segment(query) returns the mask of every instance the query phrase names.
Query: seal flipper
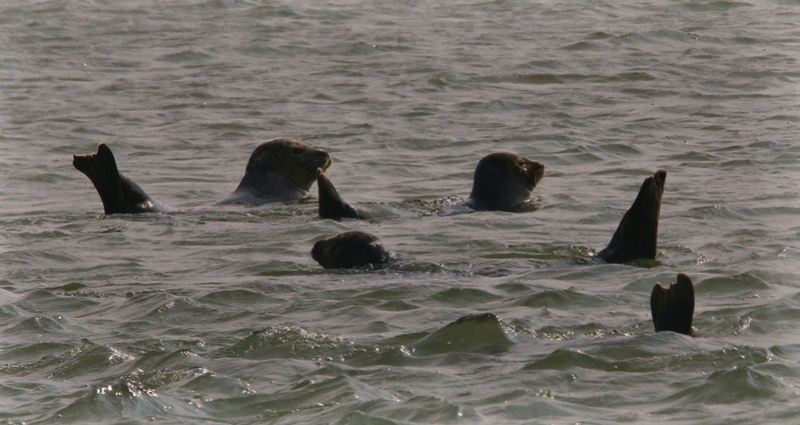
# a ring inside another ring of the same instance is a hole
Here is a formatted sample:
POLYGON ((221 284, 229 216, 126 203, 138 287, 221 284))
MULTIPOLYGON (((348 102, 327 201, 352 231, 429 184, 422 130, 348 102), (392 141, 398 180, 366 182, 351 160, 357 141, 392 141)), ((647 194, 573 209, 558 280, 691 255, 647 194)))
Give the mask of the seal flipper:
POLYGON ((670 331, 688 335, 691 333, 693 315, 695 304, 695 296, 693 283, 690 277, 685 273, 679 273, 676 282, 666 287, 658 283, 654 286, 651 296, 651 311, 655 332, 670 331))
POLYGON ((92 182, 102 200, 105 214, 156 212, 167 212, 172 210, 149 197, 141 187, 118 171, 117 165, 113 154, 106 144, 100 143, 95 154, 73 155, 73 166, 87 176, 92 182))
POLYGON ((663 169, 659 169, 654 175, 646 178, 641 187, 636 199, 631 207, 625 214, 607 247, 598 253, 598 257, 609 263, 624 263, 639 259, 655 259, 656 254, 658 227, 661 203, 667 172, 663 169))
POLYGON ((324 174, 323 170, 320 167, 317 171, 318 200, 319 204, 319 217, 337 220, 344 218, 360 219, 361 218, 357 211, 343 200, 338 193, 332 183, 324 174))

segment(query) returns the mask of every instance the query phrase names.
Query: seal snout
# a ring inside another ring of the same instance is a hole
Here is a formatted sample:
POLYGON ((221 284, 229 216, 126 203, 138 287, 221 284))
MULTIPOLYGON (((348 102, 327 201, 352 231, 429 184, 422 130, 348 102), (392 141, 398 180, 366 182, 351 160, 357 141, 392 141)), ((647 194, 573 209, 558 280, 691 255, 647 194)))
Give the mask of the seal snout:
POLYGON ((529 182, 530 188, 529 190, 533 190, 538 184, 542 180, 546 173, 546 169, 544 164, 540 162, 524 159, 522 166, 522 168, 526 174, 526 178, 529 182))
POLYGON ((541 176, 544 177, 546 174, 546 168, 544 164, 539 162, 535 162, 540 169, 541 176))
POLYGON ((546 168, 544 164, 540 162, 536 161, 529 161, 530 165, 530 169, 533 176, 539 180, 545 176, 546 172, 546 168))

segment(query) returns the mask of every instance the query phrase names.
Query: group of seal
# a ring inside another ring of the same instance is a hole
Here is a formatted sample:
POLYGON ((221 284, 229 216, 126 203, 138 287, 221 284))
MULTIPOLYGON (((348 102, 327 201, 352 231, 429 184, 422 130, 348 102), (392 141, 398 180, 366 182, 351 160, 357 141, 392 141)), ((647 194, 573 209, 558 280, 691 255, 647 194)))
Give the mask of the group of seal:
MULTIPOLYGON (((235 191, 215 204, 220 205, 238 204, 258 205, 304 198, 315 180, 318 187, 319 214, 321 218, 340 219, 362 219, 356 209, 343 200, 324 173, 332 163, 330 155, 326 152, 290 138, 275 138, 261 143, 250 156, 243 176, 235 191)), ((498 152, 487 155, 480 160, 475 170, 472 191, 463 205, 475 211, 519 211, 530 202, 533 190, 545 175, 545 165, 508 152, 498 152)), ((596 255, 607 263, 627 263, 638 259, 655 259, 660 208, 666 179, 666 170, 661 169, 645 179, 633 204, 624 215, 609 244, 596 255)), ((90 178, 100 197, 106 214, 126 214, 156 212, 173 212, 177 210, 152 198, 135 182, 119 172, 114 156, 107 144, 101 143, 94 154, 73 155, 73 166, 90 178)), ((378 238, 365 232, 350 231, 316 242, 310 256, 324 268, 354 268, 379 267, 394 261, 393 253, 386 250, 378 238)), ((652 318, 656 331, 671 331, 690 334, 694 308, 694 291, 691 277, 680 272, 676 283, 666 287, 656 283, 651 295, 652 318)))
MULTIPOLYGON (((309 146, 297 140, 286 138, 275 138, 263 142, 252 152, 245 169, 245 173, 236 189, 228 196, 216 202, 217 205, 241 204, 246 205, 257 205, 305 198, 319 171, 327 169, 332 163, 332 159, 327 152, 309 146)), ((107 144, 99 143, 96 153, 83 155, 73 155, 73 165, 91 180, 101 198, 105 214, 125 214, 155 212, 173 212, 177 210, 152 198, 137 184, 119 171, 113 154, 107 144)))
MULTIPOLYGON (((472 191, 465 205, 477 210, 517 211, 523 203, 529 202, 533 190, 545 174, 545 165, 510 153, 493 153, 483 158, 476 168, 472 191)), ((626 212, 607 246, 596 255, 607 263, 627 263, 638 260, 655 259, 657 247, 658 225, 667 172, 660 168, 653 176, 649 176, 644 180, 632 205, 626 212)), ((396 256, 387 250, 376 236, 360 231, 349 231, 316 242, 311 252, 312 258, 325 268, 353 268, 382 267, 392 262, 396 256)), ((671 331, 687 335, 691 333, 695 299, 693 282, 687 274, 679 273, 676 282, 667 286, 657 283, 651 292, 651 308, 652 318, 656 331, 671 331)), ((319 213, 322 218, 338 219, 347 218, 357 219, 361 218, 357 211, 342 199, 332 184, 320 170, 317 181, 319 192, 319 213)))

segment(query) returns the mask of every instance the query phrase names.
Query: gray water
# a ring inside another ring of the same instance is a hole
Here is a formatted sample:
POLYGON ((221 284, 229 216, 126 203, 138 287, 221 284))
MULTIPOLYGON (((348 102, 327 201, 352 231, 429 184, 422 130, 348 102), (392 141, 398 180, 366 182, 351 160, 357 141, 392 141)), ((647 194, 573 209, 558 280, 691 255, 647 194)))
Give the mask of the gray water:
POLYGON ((647 1, 643 2, 501 1, 105 1, 5 0, 0 5, 0 363, 0 417, 8 423, 400 424, 679 423, 800 423, 800 4, 796 1, 647 1), (274 137, 294 137, 331 153, 335 162, 327 173, 345 199, 373 218, 364 222, 319 220, 314 194, 307 200, 255 208, 209 206, 235 189, 248 156, 259 142, 274 137), (468 195, 476 161, 493 151, 511 151, 547 165, 547 175, 536 189, 533 212, 440 215, 468 195), (586 264, 608 241, 644 178, 660 167, 668 169, 656 260, 626 265, 586 264), (122 170, 155 198, 183 211, 167 215, 106 216, 91 182, 71 166, 71 154, 93 153, 99 141, 109 143, 122 170), (324 271, 308 255, 315 241, 352 228, 374 233, 401 259, 397 268, 369 271, 324 271), (698 294, 693 336, 652 332, 648 296, 654 283, 673 281, 680 270, 693 276, 698 294), (463 316, 488 313, 481 319, 445 327, 463 316))

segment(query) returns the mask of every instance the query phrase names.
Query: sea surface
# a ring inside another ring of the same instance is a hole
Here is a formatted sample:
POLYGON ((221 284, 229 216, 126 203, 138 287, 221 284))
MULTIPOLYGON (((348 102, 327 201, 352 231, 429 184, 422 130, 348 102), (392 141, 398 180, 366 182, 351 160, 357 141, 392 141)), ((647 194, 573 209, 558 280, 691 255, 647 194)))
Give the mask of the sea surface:
POLYGON ((707 424, 800 423, 800 2, 795 0, 493 1, 445 0, 234 1, 2 0, 0 12, 0 420, 9 424, 140 424, 707 424), (327 173, 343 197, 370 219, 335 221, 318 219, 315 186, 306 200, 256 207, 213 207, 236 187, 251 151, 263 140, 289 136, 329 152, 335 161, 327 173), (482 155, 509 150, 547 165, 529 212, 443 213, 469 196, 474 168, 482 155), (662 167, 668 169, 656 259, 623 265, 600 264, 593 256, 606 245, 644 179, 662 167), (181 210, 177 213, 105 216, 92 182, 71 166, 72 154, 92 153, 101 141, 111 146, 121 170, 155 198, 181 210), (393 268, 336 272, 323 269, 309 257, 313 242, 351 229, 374 233, 399 259, 393 268), (697 293, 693 336, 653 332, 648 299, 654 283, 674 281, 678 271, 692 275, 697 293))

